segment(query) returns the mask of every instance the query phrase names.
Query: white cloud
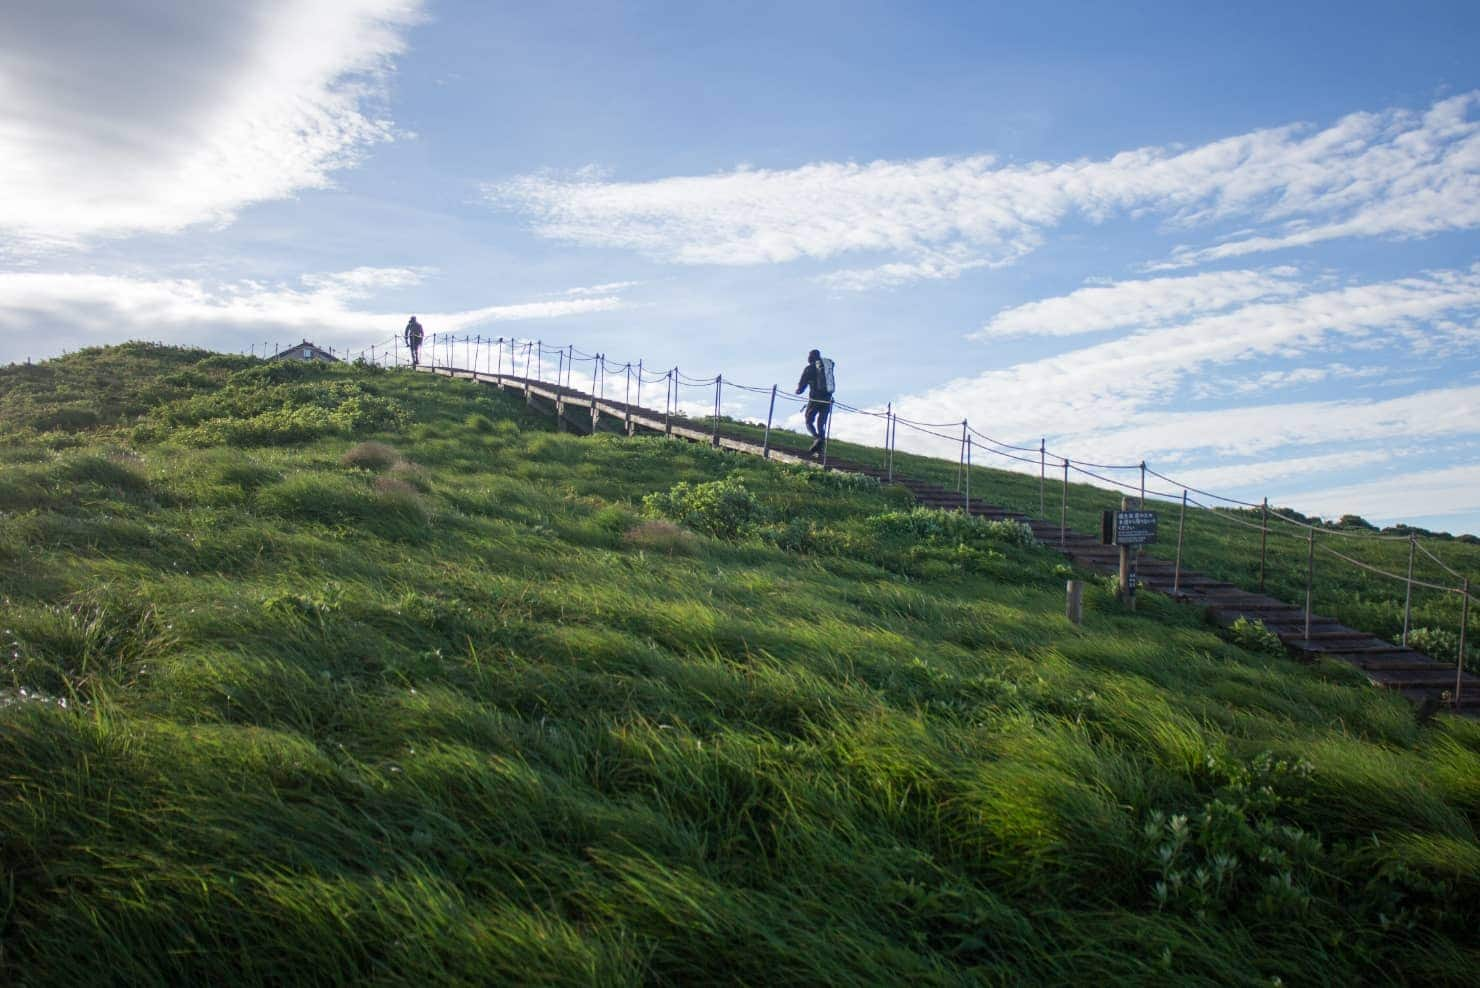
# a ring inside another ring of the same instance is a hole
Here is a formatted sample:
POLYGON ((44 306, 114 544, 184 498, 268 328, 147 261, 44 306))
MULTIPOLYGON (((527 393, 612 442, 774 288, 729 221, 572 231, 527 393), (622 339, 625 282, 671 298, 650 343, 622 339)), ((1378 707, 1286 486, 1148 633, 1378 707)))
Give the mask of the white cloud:
POLYGON ((1380 524, 1412 520, 1416 518, 1473 513, 1480 509, 1480 464, 1465 464, 1437 469, 1413 471, 1366 482, 1321 488, 1289 495, 1286 499, 1301 502, 1303 512, 1332 517, 1353 512, 1380 524))
POLYGON ((1063 296, 1023 304, 999 311, 973 338, 988 339, 1022 336, 1064 336, 1119 329, 1155 326, 1261 299, 1287 297, 1301 292, 1301 285, 1290 278, 1297 270, 1282 266, 1267 271, 1245 270, 1208 273, 1193 276, 1126 281, 1085 287, 1063 296))
POLYGON ((394 137, 393 125, 371 109, 393 58, 404 49, 404 31, 419 16, 420 0, 210 0, 164 5, 143 0, 23 4, 9 10, 0 40, 0 226, 0 249, 14 255, 40 249, 78 246, 96 238, 179 230, 193 224, 226 221, 248 204, 291 196, 301 190, 326 187, 334 171, 354 164, 370 146, 394 137))
MULTIPOLYGON (((1480 93, 1469 93, 1434 104, 1425 114, 1399 109, 1349 115, 1320 131, 1296 125, 1257 131, 1186 150, 1151 147, 1122 152, 1107 159, 1004 164, 989 156, 852 163, 822 162, 787 170, 742 169, 708 176, 674 177, 645 182, 613 182, 594 172, 573 176, 527 175, 484 187, 489 202, 526 213, 541 236, 590 245, 633 249, 676 263, 746 265, 883 252, 896 260, 869 269, 834 272, 827 283, 840 288, 869 288, 921 277, 954 277, 973 267, 1010 262, 1040 245, 1049 230, 1075 214, 1097 223, 1116 215, 1159 215, 1172 225, 1188 229, 1233 218, 1274 227, 1218 248, 1236 254, 1339 236, 1413 236, 1480 225, 1480 122, 1472 118, 1480 93)), ((1171 264, 1204 257, 1188 247, 1171 264)))
MULTIPOLYGON (((967 415, 983 429, 1007 437, 1075 433, 1095 437, 1096 459, 1104 459, 1103 444, 1140 457, 1160 450, 1187 448, 1186 434, 1172 444, 1129 450, 1103 432, 1142 429, 1181 396, 1190 376, 1218 376, 1262 360, 1277 359, 1287 364, 1307 354, 1327 360, 1342 347, 1387 346, 1423 333, 1428 321, 1480 311, 1480 266, 1465 270, 1436 272, 1382 283, 1349 286, 1278 301, 1260 301, 1132 333, 1114 340, 944 384, 935 390, 897 401, 906 416, 927 421, 945 421, 967 415)), ((1214 412, 1178 416, 1203 421, 1205 435, 1226 452, 1233 451, 1224 428, 1199 418, 1214 412)), ((1298 431, 1299 423, 1285 423, 1281 431, 1298 431)), ((1217 412, 1217 416, 1237 415, 1237 409, 1217 412)))
MULTIPOLYGON (((420 282, 423 272, 411 268, 361 268, 346 272, 305 276, 301 288, 247 282, 212 286, 190 279, 156 280, 85 274, 0 273, 0 358, 14 359, 36 353, 25 348, 38 346, 49 353, 63 347, 110 343, 129 338, 155 339, 239 349, 256 340, 276 343, 288 337, 306 337, 324 345, 360 345, 399 333, 407 313, 377 311, 354 303, 383 290, 411 287, 420 282)), ((551 318, 613 310, 623 305, 619 296, 599 296, 489 306, 470 310, 417 313, 428 332, 460 332, 494 322, 551 318)))
MULTIPOLYGON (((1396 454, 1391 450, 1367 448, 1349 451, 1192 469, 1176 473, 1175 479, 1186 485, 1217 493, 1261 486, 1293 478, 1327 475, 1362 467, 1376 466, 1390 462, 1396 454)), ((1159 487, 1166 487, 1165 482, 1154 480, 1159 487)))

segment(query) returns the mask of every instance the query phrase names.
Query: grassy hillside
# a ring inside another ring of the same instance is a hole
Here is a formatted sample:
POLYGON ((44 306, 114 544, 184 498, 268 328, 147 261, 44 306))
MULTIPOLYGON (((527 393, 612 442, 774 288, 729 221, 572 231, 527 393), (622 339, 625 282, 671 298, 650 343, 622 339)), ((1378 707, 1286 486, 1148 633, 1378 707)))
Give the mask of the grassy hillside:
MULTIPOLYGON (((1399 577, 1408 572, 1408 542, 1369 538, 1377 532, 1327 525, 1318 532, 1313 582, 1313 610, 1396 643, 1402 630, 1406 584, 1374 573, 1328 554, 1327 548, 1399 577)), ((972 470, 971 493, 977 498, 1058 523, 1062 513, 1071 528, 1088 533, 1099 532, 1101 511, 1119 507, 1122 495, 1135 496, 1135 491, 1078 483, 1082 476, 1071 471, 1066 499, 1061 461, 1049 460, 1040 502, 1040 477, 979 465, 972 470)), ((1194 505, 1185 516, 1183 566, 1250 588, 1259 586, 1262 517, 1260 510, 1198 510, 1194 505)), ((1265 549, 1265 590, 1276 597, 1302 606, 1305 599, 1308 556, 1307 531, 1272 517, 1265 549)), ((1417 644, 1436 658, 1453 661, 1457 652, 1462 596, 1419 586, 1413 592, 1410 632, 1417 634, 1417 644)), ((1454 571, 1480 578, 1480 541, 1473 536, 1424 533, 1420 543, 1454 571)), ((960 470, 956 462, 897 452, 896 470, 956 489, 960 470)), ((1160 541, 1146 548, 1148 555, 1174 560, 1180 504, 1152 497, 1148 502, 1160 515, 1160 541)), ((1419 551, 1414 558, 1414 580, 1452 588, 1460 587, 1459 579, 1419 551)), ((834 441, 833 454, 847 460, 877 466, 884 465, 883 449, 834 441)), ((1480 607, 1472 600, 1468 668, 1480 674, 1480 648, 1472 645, 1479 637, 1480 607)), ((725 428, 760 439, 764 430, 728 421, 725 428)), ((1165 482, 1151 477, 1147 489, 1180 495, 1165 482)), ((977 450, 976 461, 999 465, 1007 461, 977 450)), ((1113 479, 1139 485, 1139 474, 1122 472, 1113 479)), ((804 447, 809 440, 781 432, 792 445, 804 447)), ((1282 507, 1283 514, 1303 517, 1282 507)))
POLYGON ((310 368, 130 345, 0 371, 0 584, 6 657, 0 684, 0 981, 23 984, 146 983, 904 983, 1470 983, 1480 964, 1480 725, 1444 717, 1420 725, 1407 703, 1364 687, 1351 671, 1245 652, 1155 595, 1131 617, 1094 583, 1082 628, 1062 619, 1064 565, 1012 527, 910 509, 896 490, 664 440, 561 436, 515 401, 475 385, 371 369, 310 368))

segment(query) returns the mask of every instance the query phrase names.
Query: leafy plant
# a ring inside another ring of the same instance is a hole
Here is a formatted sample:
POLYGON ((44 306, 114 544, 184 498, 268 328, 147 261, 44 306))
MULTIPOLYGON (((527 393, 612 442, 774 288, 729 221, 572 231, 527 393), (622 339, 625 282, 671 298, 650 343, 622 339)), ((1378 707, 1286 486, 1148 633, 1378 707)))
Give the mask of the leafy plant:
POLYGON ((750 534, 763 515, 760 503, 740 480, 727 479, 696 484, 681 481, 667 491, 649 494, 643 500, 644 511, 649 515, 668 517, 698 532, 724 539, 735 540, 750 534))
POLYGON ((1277 634, 1269 630, 1259 618, 1251 620, 1243 616, 1239 616, 1228 629, 1228 635, 1234 643, 1250 651, 1274 655, 1283 655, 1286 651, 1277 634))

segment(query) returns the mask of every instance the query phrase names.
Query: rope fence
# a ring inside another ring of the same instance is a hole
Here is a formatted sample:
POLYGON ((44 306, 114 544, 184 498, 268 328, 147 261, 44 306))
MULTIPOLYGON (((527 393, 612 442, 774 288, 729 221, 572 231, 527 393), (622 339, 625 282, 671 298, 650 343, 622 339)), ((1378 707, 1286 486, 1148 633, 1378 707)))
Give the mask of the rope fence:
MULTIPOLYGON (((1142 503, 1151 498, 1179 508, 1174 587, 1180 587, 1186 517, 1189 508, 1224 525, 1259 536, 1258 588, 1264 590, 1271 536, 1304 549, 1308 618, 1316 554, 1404 587, 1402 644, 1408 644, 1415 589, 1462 596, 1459 663, 1463 664, 1471 580, 1437 555, 1430 541, 1416 535, 1344 530, 1311 523, 1263 502, 1252 502, 1204 490, 1151 468, 1147 463, 1104 463, 1071 457, 1048 445, 1045 436, 1036 446, 1013 444, 973 427, 968 420, 928 423, 901 416, 890 403, 884 410, 861 408, 835 399, 829 402, 821 459, 826 466, 827 438, 839 416, 860 421, 849 433, 863 434, 862 420, 878 421, 887 480, 892 480, 900 425, 913 435, 957 446, 957 490, 969 504, 971 475, 980 454, 996 458, 1020 475, 1029 472, 1010 463, 1035 468, 1038 478, 1038 517, 1049 517, 1049 473, 1061 474, 1058 511, 1061 546, 1068 526, 1070 473, 1087 479, 1088 486, 1126 493, 1142 503), (1320 543, 1338 538, 1354 546, 1408 544, 1406 573, 1397 573, 1320 543), (1420 558, 1454 582, 1416 572, 1420 558), (1147 487, 1148 476, 1170 487, 1147 487)), ((763 448, 768 456, 779 401, 784 416, 811 401, 777 385, 757 386, 726 379, 723 375, 695 376, 676 366, 658 369, 641 361, 612 361, 604 352, 589 353, 572 345, 550 346, 537 339, 433 333, 424 338, 417 361, 437 369, 524 379, 591 394, 602 402, 621 402, 630 423, 631 409, 655 400, 654 387, 663 385, 665 424, 675 416, 707 422, 717 445, 723 418, 763 429, 763 448)), ((337 359, 386 367, 410 367, 413 358, 402 336, 392 336, 366 346, 330 353, 337 359)), ((295 348, 252 344, 245 353, 267 357, 290 355, 295 348)))

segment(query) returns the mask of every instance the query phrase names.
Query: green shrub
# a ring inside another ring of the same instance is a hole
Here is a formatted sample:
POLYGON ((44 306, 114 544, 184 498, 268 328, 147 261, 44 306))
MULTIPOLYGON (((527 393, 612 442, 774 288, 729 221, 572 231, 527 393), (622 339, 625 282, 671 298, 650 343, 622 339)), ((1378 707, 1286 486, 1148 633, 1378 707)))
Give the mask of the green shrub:
POLYGON ((491 434, 496 430, 493 421, 485 415, 475 413, 470 415, 465 419, 464 423, 466 427, 475 432, 483 434, 491 434))
POLYGON ((733 540, 741 538, 750 533, 763 514, 760 504, 740 480, 727 479, 693 485, 682 481, 666 491, 649 494, 643 499, 644 511, 651 516, 666 516, 696 531, 720 538, 733 540))
MULTIPOLYGON (((1459 654, 1459 639, 1456 633, 1444 629, 1429 627, 1420 627, 1410 631, 1407 640, 1409 647, 1439 661, 1450 663, 1456 662, 1459 654)), ((1465 667, 1473 671, 1480 667, 1480 655, 1468 640, 1465 647, 1465 667)))
POLYGON ((1283 655, 1286 651, 1277 634, 1271 631, 1258 619, 1251 620, 1241 616, 1228 628, 1229 636, 1234 643, 1250 651, 1274 655, 1283 655))

